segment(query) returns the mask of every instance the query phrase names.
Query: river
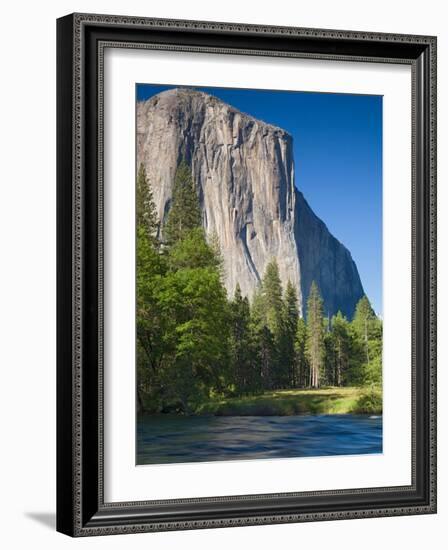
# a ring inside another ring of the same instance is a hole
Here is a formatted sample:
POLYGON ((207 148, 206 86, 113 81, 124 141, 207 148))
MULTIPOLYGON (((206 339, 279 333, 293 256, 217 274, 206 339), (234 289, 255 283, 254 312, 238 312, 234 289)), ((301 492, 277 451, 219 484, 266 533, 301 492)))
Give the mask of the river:
POLYGON ((159 464, 206 461, 240 460, 270 458, 304 457, 382 453, 382 416, 354 415, 341 415, 258 416, 206 416, 140 415, 137 424, 137 464, 159 464))

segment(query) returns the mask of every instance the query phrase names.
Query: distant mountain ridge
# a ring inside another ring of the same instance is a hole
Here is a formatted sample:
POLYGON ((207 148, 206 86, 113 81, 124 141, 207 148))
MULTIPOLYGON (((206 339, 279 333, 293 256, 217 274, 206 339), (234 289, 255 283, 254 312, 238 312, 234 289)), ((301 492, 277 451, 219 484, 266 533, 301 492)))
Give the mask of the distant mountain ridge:
POLYGON ((164 221, 170 208, 172 185, 176 168, 183 157, 190 164, 199 195, 204 227, 208 236, 215 232, 219 239, 224 261, 225 283, 229 296, 233 295, 236 284, 240 284, 243 294, 251 296, 258 285, 269 261, 276 257, 283 286, 290 280, 297 288, 300 311, 303 315, 311 283, 315 279, 324 300, 325 315, 332 315, 339 310, 351 319, 357 302, 364 294, 358 271, 349 251, 329 232, 324 222, 315 215, 302 194, 294 185, 294 166, 292 137, 284 130, 251 117, 211 95, 187 88, 176 88, 156 95, 146 101, 137 103, 137 164, 143 163, 146 169, 160 220, 164 221))

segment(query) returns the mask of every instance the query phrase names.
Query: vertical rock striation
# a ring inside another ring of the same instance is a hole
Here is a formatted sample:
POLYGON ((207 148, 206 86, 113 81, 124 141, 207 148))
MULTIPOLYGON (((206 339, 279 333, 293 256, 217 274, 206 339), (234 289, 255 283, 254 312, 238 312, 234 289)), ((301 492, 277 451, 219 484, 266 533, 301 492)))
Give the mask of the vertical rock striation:
POLYGON ((225 282, 229 295, 233 294, 236 284, 240 284, 243 294, 251 296, 261 279, 266 266, 273 257, 277 259, 281 279, 284 284, 289 280, 297 287, 300 307, 303 313, 311 281, 316 281, 323 295, 326 313, 331 314, 339 310, 350 316, 363 291, 356 266, 348 250, 331 235, 322 221, 314 214, 302 195, 294 186, 294 167, 291 135, 280 128, 267 124, 239 111, 218 99, 202 92, 181 88, 177 88, 159 94, 146 101, 137 103, 137 163, 145 165, 162 226, 170 207, 172 182, 179 162, 183 158, 191 165, 193 177, 196 183, 202 211, 204 228, 209 236, 214 233, 218 236, 224 258, 225 282))

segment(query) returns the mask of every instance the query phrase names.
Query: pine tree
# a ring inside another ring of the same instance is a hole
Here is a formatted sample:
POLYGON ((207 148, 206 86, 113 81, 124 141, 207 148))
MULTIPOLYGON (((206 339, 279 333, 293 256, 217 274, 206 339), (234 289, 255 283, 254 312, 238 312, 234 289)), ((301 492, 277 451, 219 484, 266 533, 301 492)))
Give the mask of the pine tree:
POLYGON ((307 340, 306 347, 307 355, 310 367, 310 376, 309 385, 313 388, 318 388, 320 385, 322 373, 324 365, 324 334, 323 311, 323 302, 316 283, 313 281, 311 285, 309 296, 307 302, 307 340))
POLYGON ((309 364, 306 351, 307 333, 306 321, 302 318, 299 318, 297 322, 297 329, 295 339, 295 362, 293 386, 296 387, 304 387, 308 385, 309 377, 309 364))
POLYGON ((382 380, 382 321, 376 316, 367 296, 363 296, 356 306, 355 314, 351 324, 358 350, 358 363, 360 365, 354 374, 357 382, 363 384, 373 384, 380 385, 382 380))
POLYGON ((351 366, 350 369, 350 382, 363 385, 370 384, 381 384, 382 376, 382 322, 376 315, 367 297, 363 296, 357 304, 354 317, 350 326, 352 337, 351 366))
POLYGON ((213 251, 206 241, 204 231, 201 227, 196 227, 187 232, 183 238, 173 243, 169 249, 168 259, 169 265, 172 270, 185 269, 189 268, 193 269, 198 268, 213 267, 219 272, 218 265, 218 261, 213 251))
POLYGON ((376 317, 373 309, 367 296, 363 296, 359 301, 356 307, 353 322, 353 326, 358 335, 364 343, 365 354, 367 365, 370 365, 369 343, 369 339, 372 322, 376 317))
POLYGON ((274 388, 275 378, 275 369, 277 354, 273 336, 269 329, 266 325, 262 325, 257 328, 255 334, 255 340, 257 348, 257 355, 260 373, 260 384, 264 390, 270 390, 274 388))
POLYGON ((334 385, 340 386, 345 384, 350 365, 350 358, 352 347, 349 322, 340 311, 332 319, 332 329, 334 344, 335 359, 334 368, 334 385))
POLYGON ((137 229, 141 227, 151 240, 153 245, 158 246, 157 236, 159 226, 156 208, 150 183, 149 183, 145 167, 141 162, 139 167, 136 184, 136 221, 137 229))
POLYGON ((190 230, 201 227, 201 215, 198 197, 193 180, 190 168, 185 161, 181 161, 176 171, 173 187, 172 196, 172 203, 168 215, 164 230, 164 237, 167 244, 172 245, 183 239, 190 230))
POLYGON ((288 386, 296 386, 295 365, 295 343, 297 331, 297 325, 299 316, 298 307, 298 302, 296 290, 290 281, 288 281, 285 292, 284 299, 284 317, 282 329, 283 334, 281 339, 280 360, 285 366, 285 370, 288 374, 288 379, 285 381, 288 386))
POLYGON ((250 306, 247 297, 243 297, 241 291, 239 284, 237 284, 235 290, 234 297, 230 304, 230 338, 231 370, 235 386, 237 393, 246 393, 256 390, 258 386, 252 362, 252 346, 250 330, 250 306))
POLYGON ((383 342, 382 337, 383 333, 382 322, 377 316, 371 323, 369 346, 369 354, 370 362, 364 373, 364 384, 382 385, 382 362, 383 342))
POLYGON ((262 292, 261 285, 253 294, 252 302, 250 323, 253 346, 253 363, 256 368, 258 376, 260 389, 272 389, 275 365, 276 364, 277 352, 273 336, 266 323, 266 314, 264 298, 262 292))
POLYGON ((267 266, 259 288, 254 294, 252 304, 251 324, 253 332, 254 342, 259 353, 262 382, 264 389, 278 388, 287 384, 288 378, 287 365, 280 363, 280 352, 283 342, 284 306, 282 298, 282 288, 277 263, 274 258, 267 266))
POLYGON ((284 329, 284 305, 282 297, 283 292, 279 272, 277 261, 273 258, 267 266, 262 280, 261 289, 261 296, 265 325, 269 332, 272 338, 267 339, 267 334, 265 334, 266 342, 272 340, 273 348, 271 358, 271 363, 270 370, 272 387, 277 388, 285 387, 288 381, 288 366, 284 361, 285 344, 284 339, 285 334, 284 329))
POLYGON ((323 367, 320 373, 320 385, 328 385, 332 386, 335 385, 336 359, 336 347, 335 340, 330 321, 327 317, 324 321, 324 356, 323 367))
POLYGON ((224 259, 222 252, 221 245, 217 231, 213 231, 208 239, 209 246, 213 253, 215 257, 217 267, 221 277, 223 282, 225 278, 224 259))
POLYGON ((277 340, 280 335, 283 312, 282 288, 277 261, 273 258, 267 266, 262 281, 262 293, 263 305, 265 313, 266 324, 276 340, 277 340))

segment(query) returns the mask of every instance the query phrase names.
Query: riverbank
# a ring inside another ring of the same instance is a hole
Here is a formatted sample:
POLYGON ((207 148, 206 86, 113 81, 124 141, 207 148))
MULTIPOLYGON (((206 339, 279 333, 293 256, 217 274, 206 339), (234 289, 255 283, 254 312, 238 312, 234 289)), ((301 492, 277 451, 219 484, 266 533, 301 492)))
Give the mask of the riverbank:
POLYGON ((319 389, 301 389, 272 391, 258 395, 218 399, 210 401, 196 409, 195 415, 234 416, 290 416, 302 414, 368 414, 375 415, 382 414, 382 399, 381 390, 377 388, 336 387, 319 389))

